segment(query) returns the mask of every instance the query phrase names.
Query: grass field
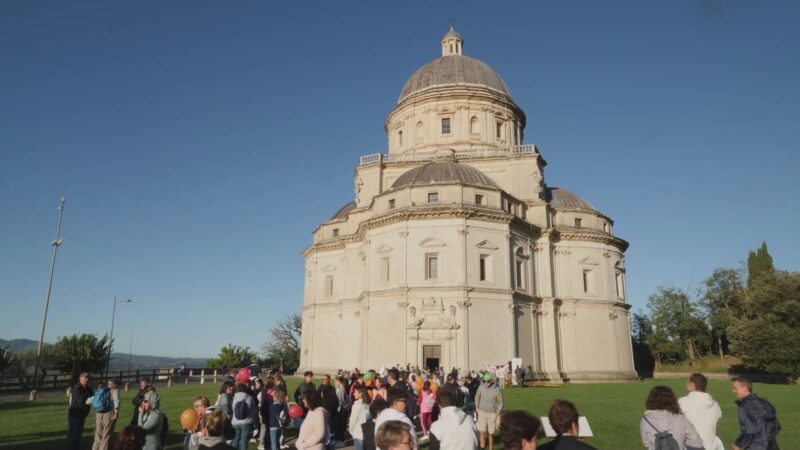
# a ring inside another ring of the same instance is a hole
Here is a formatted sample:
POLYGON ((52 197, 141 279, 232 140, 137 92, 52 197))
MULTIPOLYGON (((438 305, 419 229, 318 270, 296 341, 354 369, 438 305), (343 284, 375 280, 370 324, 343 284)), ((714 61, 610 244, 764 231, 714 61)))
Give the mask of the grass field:
MULTIPOLYGON (((650 388, 658 384, 667 384, 682 395, 684 389, 682 380, 662 380, 618 384, 565 385, 559 388, 510 388, 504 391, 507 409, 526 409, 537 415, 545 415, 550 402, 557 398, 566 398, 576 403, 582 415, 587 416, 595 435, 589 442, 600 449, 642 450, 638 432, 644 401, 650 388)), ((57 399, 29 402, 0 404, 0 448, 8 450, 46 450, 63 448, 67 426, 65 396, 57 399)), ((778 441, 782 449, 800 449, 800 386, 757 384, 754 391, 773 402, 777 409, 783 429, 778 441)), ((181 440, 179 420, 180 412, 190 406, 194 396, 204 394, 214 401, 218 385, 206 384, 159 389, 162 409, 170 419, 170 439, 166 448, 179 450, 181 440)), ((723 416, 718 428, 718 434, 728 448, 737 435, 738 423, 733 395, 727 382, 710 381, 709 391, 722 406, 723 416)), ((128 423, 132 414, 130 400, 135 395, 133 391, 124 394, 120 424, 128 423)), ((90 450, 94 415, 89 415, 82 447, 90 450)), ((289 379, 289 387, 291 393, 299 379, 289 379)))

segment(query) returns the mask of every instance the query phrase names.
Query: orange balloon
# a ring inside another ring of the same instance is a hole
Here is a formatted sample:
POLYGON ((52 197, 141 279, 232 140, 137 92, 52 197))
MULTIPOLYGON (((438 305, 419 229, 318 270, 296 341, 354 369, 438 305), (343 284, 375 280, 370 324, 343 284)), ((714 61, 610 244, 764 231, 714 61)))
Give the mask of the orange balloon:
POLYGON ((181 413, 180 420, 182 427, 187 430, 192 431, 196 429, 199 424, 200 419, 197 413, 194 409, 190 408, 185 410, 181 413))
POLYGON ((430 388, 431 390, 434 394, 438 392, 439 390, 439 385, 436 383, 431 383, 430 388))
POLYGON ((418 391, 422 391, 424 383, 422 377, 417 377, 417 384, 416 382, 417 389, 418 391))

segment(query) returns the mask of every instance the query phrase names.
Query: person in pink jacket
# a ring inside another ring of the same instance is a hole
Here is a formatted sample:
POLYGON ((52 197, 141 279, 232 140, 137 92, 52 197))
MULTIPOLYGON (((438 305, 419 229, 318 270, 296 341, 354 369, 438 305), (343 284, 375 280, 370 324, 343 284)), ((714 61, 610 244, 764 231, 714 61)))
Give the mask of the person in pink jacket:
POLYGON ((324 450, 329 436, 329 432, 327 428, 327 413, 322 406, 322 400, 318 391, 314 390, 305 390, 302 395, 302 399, 305 406, 309 411, 305 419, 303 420, 295 446, 299 450, 324 450))
POLYGON ((431 385, 429 381, 425 381, 423 385, 423 389, 420 395, 420 411, 421 417, 420 421, 423 430, 424 436, 428 436, 432 422, 433 411, 436 403, 436 394, 431 389, 431 385))

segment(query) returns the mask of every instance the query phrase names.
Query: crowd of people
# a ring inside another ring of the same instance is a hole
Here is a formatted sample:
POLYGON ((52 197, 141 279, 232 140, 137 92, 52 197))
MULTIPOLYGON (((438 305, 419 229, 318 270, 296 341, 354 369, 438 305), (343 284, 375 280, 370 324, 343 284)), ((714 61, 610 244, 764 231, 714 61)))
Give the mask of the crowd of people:
MULTIPOLYGON (((217 399, 213 403, 205 396, 195 397, 192 407, 198 422, 184 431, 184 450, 246 450, 250 442, 257 442, 259 450, 287 449, 287 434, 298 434, 290 446, 299 450, 326 450, 342 447, 351 440, 356 450, 398 450, 415 449, 424 442, 430 450, 461 450, 494 449, 496 435, 507 450, 535 450, 544 425, 540 419, 523 410, 506 411, 503 392, 495 372, 470 372, 461 377, 456 369, 447 374, 434 370, 405 367, 377 371, 339 371, 334 378, 324 374, 318 387, 312 372, 304 372, 304 379, 293 392, 291 405, 287 385, 279 373, 265 379, 234 374, 222 383, 217 399)), ((650 390, 640 428, 642 445, 649 450, 721 450, 726 448, 716 434, 716 427, 722 415, 719 405, 706 391, 708 380, 701 374, 693 374, 687 381, 687 395, 680 398, 668 386, 656 386, 650 390)), ((113 430, 120 411, 120 395, 117 383, 112 380, 93 389, 88 374, 81 374, 79 384, 72 389, 69 413, 68 450, 78 450, 85 420, 91 408, 95 408, 95 433, 92 450, 106 450, 111 447, 113 430)), ((777 414, 771 403, 753 393, 752 383, 743 376, 733 379, 741 433, 731 445, 732 450, 778 450, 776 437, 780 430, 777 414)), ((140 379, 140 390, 132 400, 134 414, 131 423, 120 432, 113 447, 118 450, 161 450, 169 425, 166 417, 160 410, 160 397, 148 378, 140 379)), ((553 401, 545 417, 552 439, 538 448, 546 450, 593 450, 581 433, 579 412, 575 404, 564 399, 553 401)))

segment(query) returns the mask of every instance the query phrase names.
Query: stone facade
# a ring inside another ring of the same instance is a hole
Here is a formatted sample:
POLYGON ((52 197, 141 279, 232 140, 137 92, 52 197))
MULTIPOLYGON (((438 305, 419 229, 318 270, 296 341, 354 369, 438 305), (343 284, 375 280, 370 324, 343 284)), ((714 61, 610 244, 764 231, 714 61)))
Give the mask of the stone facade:
POLYGON ((403 364, 479 369, 519 357, 539 378, 574 381, 635 379, 629 325, 629 306, 626 301, 624 253, 629 243, 613 235, 613 220, 576 195, 562 189, 547 187, 544 176, 545 161, 534 145, 524 145, 525 114, 512 99, 501 78, 485 64, 462 55, 464 40, 452 28, 442 41, 442 57, 421 68, 408 81, 395 108, 385 120, 389 153, 363 156, 355 173, 355 199, 313 232, 313 243, 304 253, 306 270, 300 369, 327 372, 356 367, 364 369, 403 364))

